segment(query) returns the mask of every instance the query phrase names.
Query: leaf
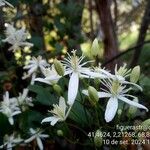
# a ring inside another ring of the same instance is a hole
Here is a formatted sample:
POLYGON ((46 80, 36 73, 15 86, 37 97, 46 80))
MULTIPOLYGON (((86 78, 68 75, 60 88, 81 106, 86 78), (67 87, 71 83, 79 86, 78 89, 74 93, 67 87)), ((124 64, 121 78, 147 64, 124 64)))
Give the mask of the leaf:
POLYGON ((20 122, 20 125, 19 125, 21 129, 22 129, 26 132, 29 128, 34 127, 36 128, 37 126, 38 128, 41 123, 42 118, 43 120, 43 115, 39 112, 33 110, 29 110, 27 111, 26 111, 21 114, 19 122, 20 122))
POLYGON ((28 88, 29 90, 37 94, 36 101, 43 105, 49 106, 54 104, 55 102, 56 104, 56 101, 53 95, 51 94, 50 93, 47 89, 42 87, 43 86, 35 85, 30 85, 28 88))
POLYGON ((89 112, 80 102, 76 101, 74 102, 76 103, 74 103, 70 113, 68 117, 78 123, 82 125, 83 126, 89 126, 92 122, 92 118, 89 112))
POLYGON ((7 133, 7 134, 11 132, 11 126, 8 121, 8 119, 4 114, 0 113, 0 136, 4 135, 3 136, 7 133))

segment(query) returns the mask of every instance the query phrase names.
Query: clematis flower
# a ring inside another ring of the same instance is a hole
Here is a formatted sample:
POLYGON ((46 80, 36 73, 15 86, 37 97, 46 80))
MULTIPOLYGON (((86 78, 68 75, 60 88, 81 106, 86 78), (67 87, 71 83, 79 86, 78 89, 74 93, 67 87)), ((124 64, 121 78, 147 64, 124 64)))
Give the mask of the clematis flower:
POLYGON ((14 123, 14 121, 13 116, 17 115, 21 113, 20 108, 19 109, 18 104, 15 98, 9 98, 9 94, 7 91, 6 93, 3 97, 3 101, 1 102, 0 111, 1 112, 5 115, 6 115, 10 124, 13 125, 14 123))
POLYGON ((66 109, 67 107, 65 101, 66 100, 62 97, 60 97, 59 101, 59 105, 55 104, 53 104, 53 108, 54 106, 53 110, 49 111, 54 115, 50 117, 48 117, 42 120, 42 123, 47 122, 51 122, 49 123, 53 126, 59 121, 60 122, 65 121, 70 111, 71 107, 70 107, 67 112, 66 114, 66 109))
POLYGON ((23 93, 19 93, 19 95, 16 99, 17 103, 18 101, 19 106, 23 107, 21 108, 23 109, 27 106, 33 106, 32 99, 31 97, 28 97, 28 91, 30 90, 26 89, 23 89, 23 93))
POLYGON ((5 135, 4 138, 4 144, 0 146, 0 149, 4 149, 6 147, 7 150, 12 150, 13 148, 14 147, 19 144, 19 143, 23 141, 23 139, 21 139, 19 135, 16 137, 15 134, 11 134, 13 135, 5 135))
POLYGON ((13 7, 13 5, 12 5, 8 2, 5 0, 0 0, 0 6, 4 6, 7 5, 11 7, 13 7))
POLYGON ((42 73, 46 66, 47 67, 50 65, 45 61, 47 60, 42 59, 42 56, 38 56, 37 58, 33 57, 32 58, 29 62, 29 64, 25 66, 24 65, 24 69, 27 69, 28 70, 28 74, 25 74, 23 78, 24 79, 28 78, 30 76, 38 71, 39 68, 42 73))
POLYGON ((25 140, 25 143, 29 143, 34 140, 36 140, 38 146, 40 150, 43 150, 44 149, 43 144, 41 139, 47 138, 50 136, 46 134, 42 134, 42 131, 39 129, 35 130, 32 128, 28 129, 30 130, 31 137, 25 140))
POLYGON ((29 46, 27 47, 32 47, 33 45, 32 43, 26 42, 26 41, 28 34, 26 33, 24 28, 18 29, 18 30, 10 24, 6 24, 5 27, 6 25, 6 34, 7 38, 1 41, 6 42, 7 42, 12 45, 9 49, 10 51, 12 50, 14 52, 19 49, 21 48, 19 47, 29 46))
POLYGON ((131 85, 137 88, 142 91, 142 89, 139 85, 132 82, 127 81, 126 78, 130 76, 131 72, 131 69, 127 69, 126 66, 126 64, 125 64, 118 69, 117 68, 117 64, 115 67, 115 75, 111 75, 110 78, 112 78, 112 79, 117 81, 125 85, 131 85))
POLYGON ((82 62, 84 58, 84 56, 79 57, 76 55, 76 51, 74 49, 72 52, 73 55, 68 54, 68 58, 64 58, 64 62, 63 60, 62 62, 64 65, 66 69, 65 74, 66 75, 68 75, 69 73, 70 77, 68 91, 68 99, 67 103, 70 105, 74 105, 73 104, 76 98, 78 92, 79 82, 79 77, 86 78, 91 78, 95 77, 104 78, 105 76, 103 74, 99 73, 97 73, 93 71, 89 68, 87 67, 83 67, 87 64, 91 62, 94 62, 92 61, 82 62))
MULTIPOLYGON (((105 114, 105 118, 106 122, 110 122, 115 116, 118 108, 118 101, 120 100, 132 106, 139 107, 137 108, 145 109, 147 111, 149 110, 144 106, 134 101, 130 100, 130 98, 135 99, 136 97, 132 95, 126 93, 132 89, 130 88, 126 88, 126 85, 121 85, 123 84, 118 82, 118 81, 110 79, 107 80, 101 80, 101 83, 107 88, 105 89, 101 88, 102 92, 98 92, 98 97, 101 98, 107 98, 109 99, 107 104, 105 114)), ((88 91, 86 90, 82 90, 83 94, 88 95, 88 91)))
POLYGON ((35 81, 43 82, 44 83, 51 85, 56 84, 61 77, 62 76, 59 76, 54 67, 54 65, 53 65, 49 68, 43 68, 43 72, 42 72, 45 77, 46 78, 36 78, 35 81))

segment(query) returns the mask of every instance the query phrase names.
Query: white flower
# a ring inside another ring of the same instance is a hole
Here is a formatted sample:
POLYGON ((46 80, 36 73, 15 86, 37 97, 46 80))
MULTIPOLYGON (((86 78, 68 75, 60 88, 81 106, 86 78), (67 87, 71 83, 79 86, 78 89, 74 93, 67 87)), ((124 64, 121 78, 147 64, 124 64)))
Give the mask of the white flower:
POLYGON ((42 56, 38 56, 37 58, 33 57, 32 58, 29 62, 28 65, 24 66, 25 67, 23 68, 28 70, 28 74, 25 74, 23 78, 24 79, 32 75, 32 74, 37 72, 39 68, 42 73, 45 68, 46 67, 50 65, 45 61, 47 60, 42 59, 42 56))
POLYGON ((73 104, 77 95, 79 83, 79 77, 86 78, 91 78, 95 77, 104 78, 104 75, 103 75, 99 73, 97 73, 93 71, 87 67, 83 67, 90 62, 94 62, 92 61, 82 62, 84 58, 84 56, 78 57, 76 56, 76 52, 75 50, 71 52, 74 54, 71 57, 68 53, 68 58, 65 58, 64 61, 62 61, 65 66, 66 69, 65 74, 66 75, 70 74, 69 75, 71 76, 69 81, 68 94, 68 102, 66 102, 70 105, 74 105, 73 104))
POLYGON ((62 76, 59 76, 54 67, 54 65, 53 65, 49 68, 43 68, 43 72, 42 73, 44 74, 45 78, 36 78, 35 81, 37 81, 45 83, 51 85, 56 84, 61 77, 62 76))
POLYGON ((55 104, 53 104, 53 108, 54 106, 53 110, 49 111, 54 115, 50 117, 48 117, 42 120, 42 123, 47 122, 51 122, 49 123, 53 126, 59 121, 60 122, 65 121, 68 115, 71 108, 72 107, 69 108, 67 113, 66 114, 66 109, 67 107, 65 101, 66 100, 62 97, 60 97, 59 101, 59 105, 55 104))
POLYGON ((14 146, 15 146, 24 140, 20 138, 20 136, 15 137, 15 135, 13 134, 11 135, 5 135, 4 138, 4 144, 0 146, 0 149, 4 149, 6 147, 7 150, 12 150, 14 146))
POLYGON ((28 91, 30 90, 26 89, 23 89, 23 93, 19 93, 19 95, 16 99, 20 106, 33 106, 32 99, 33 98, 26 96, 28 95, 28 91))
POLYGON ((42 134, 42 130, 41 132, 40 129, 35 130, 32 128, 30 128, 31 137, 25 140, 25 143, 29 143, 34 140, 36 140, 38 146, 40 150, 43 150, 44 148, 42 142, 41 138, 42 139, 47 138, 50 136, 46 134, 42 134))
POLYGON ((125 85, 132 85, 141 90, 142 92, 142 88, 138 85, 132 82, 130 82, 126 81, 126 78, 130 76, 131 70, 132 69, 128 69, 127 70, 126 65, 125 63, 123 66, 118 69, 117 68, 117 64, 115 67, 115 75, 108 76, 111 78, 114 80, 115 80, 125 85))
MULTIPOLYGON (((107 80, 101 80, 101 83, 108 89, 105 89, 101 88, 102 92, 98 92, 99 99, 100 98, 109 98, 106 108, 105 114, 105 118, 106 122, 110 122, 115 116, 118 108, 118 100, 120 100, 124 102, 130 104, 128 105, 134 106, 139 108, 144 109, 147 111, 149 110, 144 106, 136 102, 130 100, 129 98, 131 98, 135 99, 137 97, 130 95, 126 93, 132 89, 130 88, 126 88, 126 85, 123 86, 121 82, 120 84, 118 81, 110 79, 107 80)), ((88 91, 87 90, 83 90, 83 94, 88 95, 88 91)))
POLYGON ((0 0, 0 6, 4 6, 7 5, 11 7, 13 7, 10 3, 5 0, 0 0))
POLYGON ((3 101, 1 102, 0 111, 1 112, 8 117, 8 119, 11 125, 15 124, 14 123, 14 121, 13 116, 17 115, 21 113, 20 108, 18 106, 18 102, 17 104, 16 98, 9 98, 9 94, 7 91, 6 93, 3 97, 3 101))
POLYGON ((26 41, 28 34, 26 33, 24 28, 18 29, 18 30, 15 28, 10 24, 6 24, 6 34, 7 38, 3 40, 3 42, 7 42, 12 45, 9 49, 9 50, 13 50, 13 52, 14 52, 19 49, 21 48, 19 47, 29 46, 27 47, 32 47, 33 45, 32 43, 26 42, 26 41))

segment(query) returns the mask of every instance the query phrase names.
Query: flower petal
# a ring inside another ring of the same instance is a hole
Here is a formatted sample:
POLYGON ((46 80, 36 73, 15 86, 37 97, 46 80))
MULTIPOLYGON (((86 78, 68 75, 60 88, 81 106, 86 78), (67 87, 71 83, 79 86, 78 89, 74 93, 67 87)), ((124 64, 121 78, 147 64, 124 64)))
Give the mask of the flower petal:
POLYGON ((14 125, 14 121, 13 117, 9 117, 8 120, 11 125, 14 125))
POLYGON ((121 96, 118 96, 118 100, 119 99, 125 102, 125 103, 129 103, 128 104, 139 108, 144 109, 147 111, 149 110, 144 106, 136 102, 130 100, 125 97, 121 96))
POLYGON ((126 81, 123 81, 124 84, 127 84, 132 85, 136 87, 140 90, 143 91, 142 87, 141 87, 138 85, 134 83, 126 81))
POLYGON ((40 150, 41 150, 45 149, 43 148, 43 144, 40 138, 38 137, 35 139, 37 140, 37 144, 40 150))
POLYGON ((24 141, 25 143, 29 143, 35 139, 36 138, 34 134, 33 136, 32 136, 24 141))
POLYGON ((80 73, 83 74, 87 75, 91 78, 99 78, 104 79, 102 78, 107 78, 107 76, 100 73, 91 71, 88 69, 81 68, 80 73))
POLYGON ((74 105, 73 104, 77 95, 79 83, 79 77, 78 73, 74 72, 73 72, 71 76, 69 81, 68 94, 68 102, 66 102, 70 105, 74 105))
POLYGON ((50 136, 46 134, 40 134, 40 137, 43 138, 48 138, 50 136))
POLYGON ((50 85, 53 84, 49 81, 45 79, 41 78, 37 78, 33 81, 37 81, 45 83, 50 85))
POLYGON ((111 97, 111 94, 104 92, 98 92, 98 97, 100 98, 111 97))
POLYGON ((87 96, 89 95, 88 92, 88 90, 82 90, 82 93, 87 96))
POLYGON ((53 116, 54 117, 48 117, 44 119, 43 119, 41 123, 47 122, 51 122, 51 125, 54 126, 59 120, 59 118, 57 118, 53 116))
POLYGON ((37 66, 33 66, 32 68, 28 70, 28 74, 32 74, 32 73, 36 72, 36 71, 38 67, 37 66))
POLYGON ((63 97, 60 97, 59 102, 59 106, 63 112, 65 116, 66 109, 66 105, 65 100, 63 97))
POLYGON ((118 99, 117 98, 113 98, 111 97, 108 102, 106 108, 105 114, 105 118, 106 122, 109 122, 114 118, 118 108, 118 99))

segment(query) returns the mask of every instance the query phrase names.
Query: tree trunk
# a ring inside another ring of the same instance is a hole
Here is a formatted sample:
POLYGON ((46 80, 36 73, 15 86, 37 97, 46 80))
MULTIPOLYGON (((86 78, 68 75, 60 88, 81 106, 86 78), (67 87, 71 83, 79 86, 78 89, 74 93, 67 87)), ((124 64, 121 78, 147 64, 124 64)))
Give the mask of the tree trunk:
POLYGON ((42 17, 43 11, 42 0, 37 0, 37 1, 30 5, 29 6, 29 20, 30 32, 33 37, 37 37, 41 39, 40 44, 41 42, 41 50, 46 50, 44 37, 43 28, 43 22, 42 17))
MULTIPOLYGON (((113 57, 117 55, 118 51, 118 47, 117 36, 114 28, 114 24, 112 18, 110 7, 110 1, 108 0, 96 0, 96 2, 97 12, 98 12, 101 23, 101 27, 104 35, 103 41, 104 45, 104 57, 105 61, 107 61, 113 57)), ((111 70, 112 70, 117 62, 117 60, 114 60, 114 61, 107 65, 107 67, 111 70)))
POLYGON ((143 45, 143 44, 140 43, 145 43, 144 42, 146 35, 150 22, 150 0, 147 0, 147 4, 146 6, 144 15, 142 21, 140 29, 138 38, 137 43, 136 45, 140 45, 141 44, 141 46, 137 47, 134 52, 134 53, 130 66, 132 67, 136 65, 137 65, 141 52, 143 45))

